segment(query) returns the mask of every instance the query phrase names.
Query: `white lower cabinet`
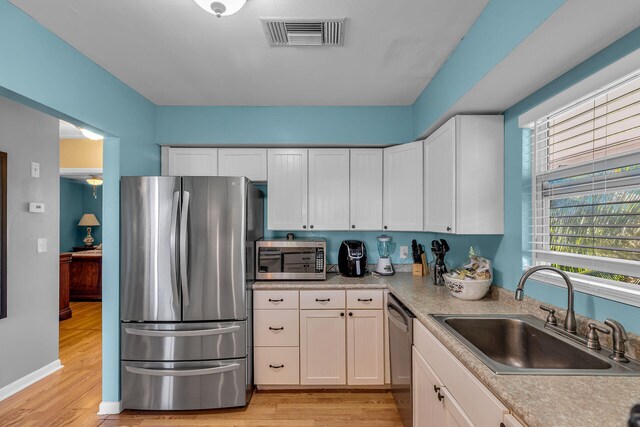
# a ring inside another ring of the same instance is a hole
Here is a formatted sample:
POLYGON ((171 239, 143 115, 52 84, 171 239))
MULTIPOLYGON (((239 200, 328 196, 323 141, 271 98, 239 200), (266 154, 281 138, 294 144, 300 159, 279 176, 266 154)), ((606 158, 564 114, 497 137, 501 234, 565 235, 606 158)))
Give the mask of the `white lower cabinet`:
POLYGON ((468 426, 501 426, 520 427, 521 425, 509 412, 507 408, 432 334, 418 321, 414 319, 414 340, 412 369, 413 405, 413 427, 468 426))
POLYGON ((346 385, 345 338, 345 310, 300 310, 300 373, 302 385, 346 385))
POLYGON ((347 382, 351 385, 384 385, 384 337, 383 310, 348 310, 347 325, 347 371, 348 375, 347 382))
POLYGON ((254 296, 254 331, 255 383, 259 386, 284 385, 314 385, 321 386, 354 385, 384 385, 388 374, 386 350, 387 334, 385 329, 383 303, 384 291, 380 289, 365 290, 347 290, 255 291, 254 296))

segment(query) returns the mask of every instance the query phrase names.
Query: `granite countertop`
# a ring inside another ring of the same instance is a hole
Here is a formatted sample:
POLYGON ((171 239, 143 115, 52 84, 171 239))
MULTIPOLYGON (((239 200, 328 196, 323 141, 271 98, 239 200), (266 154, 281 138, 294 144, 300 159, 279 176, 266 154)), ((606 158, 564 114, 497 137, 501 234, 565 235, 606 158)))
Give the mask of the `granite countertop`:
MULTIPOLYGON (((509 375, 497 375, 453 336, 428 315, 433 314, 531 314, 544 319, 543 313, 538 309, 539 301, 526 297, 523 302, 515 301, 512 292, 494 287, 488 296, 478 301, 463 301, 450 296, 446 288, 433 286, 427 278, 413 276, 409 273, 398 273, 393 276, 382 277, 348 278, 329 274, 326 281, 302 282, 255 282, 253 289, 258 290, 281 289, 346 289, 387 288, 414 313, 419 321, 431 332, 499 399, 520 419, 530 426, 576 426, 597 425, 601 427, 626 425, 631 406, 640 402, 640 377, 509 375)), ((629 355, 638 359, 638 337, 634 336, 630 343, 629 355)), ((587 318, 578 315, 579 331, 585 332, 587 318)), ((611 347, 609 335, 602 338, 604 347, 611 347)), ((564 318, 564 310, 558 309, 559 319, 564 318)))

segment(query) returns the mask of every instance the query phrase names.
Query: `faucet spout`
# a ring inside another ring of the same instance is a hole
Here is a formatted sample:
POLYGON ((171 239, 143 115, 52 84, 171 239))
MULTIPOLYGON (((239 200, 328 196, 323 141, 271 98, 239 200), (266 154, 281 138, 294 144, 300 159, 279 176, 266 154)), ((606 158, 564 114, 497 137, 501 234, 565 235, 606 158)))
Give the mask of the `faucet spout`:
POLYGON ((524 285, 527 279, 534 273, 541 270, 547 270, 555 272, 563 278, 567 286, 568 293, 567 314, 564 321, 564 330, 575 335, 576 331, 576 321, 574 309, 574 292, 573 285, 568 275, 563 271, 554 267, 546 266, 542 265, 533 267, 526 271, 521 278, 515 292, 515 299, 520 301, 523 299, 524 289, 524 285))

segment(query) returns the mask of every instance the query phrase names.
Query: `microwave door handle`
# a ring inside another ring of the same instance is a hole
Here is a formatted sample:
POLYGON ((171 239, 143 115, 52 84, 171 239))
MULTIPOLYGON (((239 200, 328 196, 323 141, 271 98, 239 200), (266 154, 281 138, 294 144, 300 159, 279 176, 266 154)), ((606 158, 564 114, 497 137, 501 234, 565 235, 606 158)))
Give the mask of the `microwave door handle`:
POLYGON ((187 224, 190 194, 188 191, 183 191, 183 199, 181 216, 180 221, 180 271, 181 285, 183 297, 183 302, 184 306, 188 306, 190 304, 189 297, 188 274, 187 275, 188 263, 188 255, 187 224))
POLYGON ((180 205, 179 206, 180 191, 174 192, 171 217, 170 232, 170 263, 172 294, 175 302, 179 304, 178 285, 178 279, 177 266, 178 262, 177 257, 177 250, 176 243, 177 227, 178 213, 180 205))

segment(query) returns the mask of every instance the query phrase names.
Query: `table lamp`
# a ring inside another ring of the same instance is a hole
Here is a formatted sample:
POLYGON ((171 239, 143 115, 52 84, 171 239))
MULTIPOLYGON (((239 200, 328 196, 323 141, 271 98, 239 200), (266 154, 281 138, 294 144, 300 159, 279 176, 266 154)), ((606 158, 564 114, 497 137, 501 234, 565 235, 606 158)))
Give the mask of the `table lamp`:
POLYGON ((83 241, 87 247, 93 246, 94 239, 91 235, 91 227, 101 225, 94 214, 83 214, 78 226, 82 226, 87 227, 87 236, 83 240, 83 241))

